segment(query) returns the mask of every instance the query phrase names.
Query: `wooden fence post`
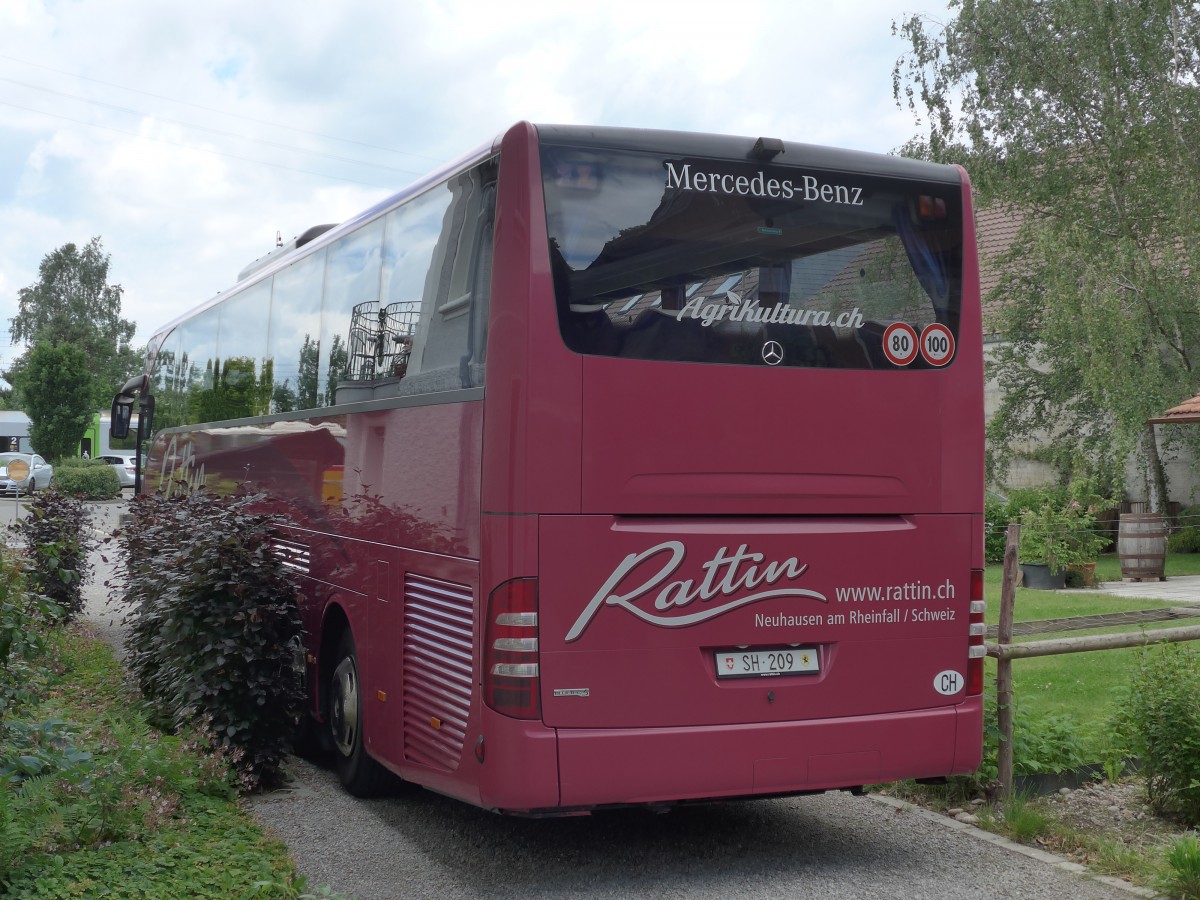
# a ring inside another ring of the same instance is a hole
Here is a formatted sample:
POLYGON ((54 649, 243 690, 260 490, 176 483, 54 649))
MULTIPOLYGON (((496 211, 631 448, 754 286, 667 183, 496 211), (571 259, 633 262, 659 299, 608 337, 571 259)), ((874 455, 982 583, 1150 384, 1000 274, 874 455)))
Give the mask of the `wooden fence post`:
MULTIPOLYGON (((1010 659, 1001 658, 997 660, 997 719, 1000 736, 998 752, 998 777, 1002 798, 1011 796, 1013 782, 1013 762, 1012 663, 1010 659)), ((1021 527, 1019 523, 1008 524, 1003 570, 999 621, 997 633, 998 642, 1002 647, 1012 642, 1016 582, 1018 570, 1018 546, 1021 527)))

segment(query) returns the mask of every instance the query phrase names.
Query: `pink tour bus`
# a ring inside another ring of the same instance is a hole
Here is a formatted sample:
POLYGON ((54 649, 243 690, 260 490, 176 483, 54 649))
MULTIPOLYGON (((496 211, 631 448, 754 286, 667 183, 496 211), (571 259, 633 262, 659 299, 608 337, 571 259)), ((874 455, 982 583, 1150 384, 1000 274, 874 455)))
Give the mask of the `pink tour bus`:
POLYGON ((934 779, 976 769, 981 755, 983 658, 983 363, 977 262, 969 181, 961 168, 757 137, 522 124, 343 225, 317 227, 247 268, 233 287, 161 329, 151 341, 147 370, 117 400, 155 410, 141 490, 248 483, 288 517, 276 546, 302 586, 310 712, 328 735, 346 789, 365 796, 390 774, 492 810, 526 814, 576 813, 601 807, 810 793, 906 778, 934 779))

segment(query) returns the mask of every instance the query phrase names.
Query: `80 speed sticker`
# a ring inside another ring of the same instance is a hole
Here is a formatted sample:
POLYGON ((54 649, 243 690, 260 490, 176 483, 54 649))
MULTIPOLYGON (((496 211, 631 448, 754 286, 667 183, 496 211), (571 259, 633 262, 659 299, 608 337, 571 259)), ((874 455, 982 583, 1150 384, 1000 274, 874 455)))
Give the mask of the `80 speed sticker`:
POLYGON ((885 357, 893 364, 899 366, 906 366, 914 360, 918 353, 918 338, 914 328, 904 322, 896 322, 886 328, 883 335, 883 349, 885 357))

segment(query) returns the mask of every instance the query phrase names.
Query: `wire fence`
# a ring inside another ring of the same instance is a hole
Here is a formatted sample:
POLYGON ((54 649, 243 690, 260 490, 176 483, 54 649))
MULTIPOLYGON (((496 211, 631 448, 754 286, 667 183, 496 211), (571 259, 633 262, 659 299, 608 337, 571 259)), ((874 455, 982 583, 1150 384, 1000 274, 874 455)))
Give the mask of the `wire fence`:
MULTIPOLYGON (((1117 530, 1118 519, 1114 518, 1110 521, 1102 521, 1089 528, 1067 529, 1058 529, 1040 528, 1035 525, 1023 525, 1023 530, 1033 531, 1038 534, 1055 535, 1076 535, 1103 532, 1113 532, 1117 530)), ((1163 516, 1171 528, 1176 530, 1188 527, 1200 527, 1200 514, 1195 515, 1163 516)), ((1010 523, 1006 522, 985 522, 985 531, 994 534, 1003 534, 1010 523)))

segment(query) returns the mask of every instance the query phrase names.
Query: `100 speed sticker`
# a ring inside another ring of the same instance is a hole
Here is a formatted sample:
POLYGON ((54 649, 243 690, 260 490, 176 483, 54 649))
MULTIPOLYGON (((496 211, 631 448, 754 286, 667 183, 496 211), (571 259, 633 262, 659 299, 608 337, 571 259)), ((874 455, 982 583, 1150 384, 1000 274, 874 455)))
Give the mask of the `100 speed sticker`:
POLYGON ((955 349, 955 343, 953 335, 948 327, 940 323, 934 323, 925 327, 922 331, 920 339, 920 353, 930 365, 937 367, 943 366, 950 362, 953 357, 955 349))

